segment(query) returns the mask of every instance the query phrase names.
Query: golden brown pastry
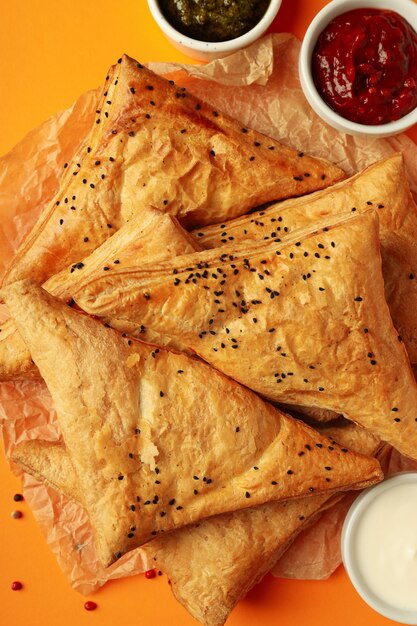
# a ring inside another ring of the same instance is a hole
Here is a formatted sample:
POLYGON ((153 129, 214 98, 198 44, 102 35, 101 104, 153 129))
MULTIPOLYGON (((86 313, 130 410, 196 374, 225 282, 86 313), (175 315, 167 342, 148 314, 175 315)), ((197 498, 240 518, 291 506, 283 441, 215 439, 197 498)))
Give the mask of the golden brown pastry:
POLYGON ((151 267, 103 272, 102 277, 88 283, 73 296, 81 308, 94 315, 115 317, 149 326, 162 333, 177 338, 218 369, 274 402, 331 409, 364 426, 408 456, 417 459, 417 388, 404 346, 393 326, 385 299, 379 248, 378 217, 374 210, 314 233, 294 232, 293 239, 285 243, 253 242, 178 257, 151 267))
MULTIPOLYGON (((315 520, 316 515, 340 499, 340 493, 332 496, 325 494, 281 503, 273 502, 253 508, 222 515, 202 521, 198 524, 186 527, 154 540, 143 548, 150 566, 159 568, 167 574, 174 595, 196 619, 207 626, 217 626, 224 623, 233 608, 246 594, 274 565, 302 529, 315 520)), ((82 504, 82 497, 78 490, 76 477, 68 455, 62 445, 39 441, 30 441, 19 445, 14 454, 14 460, 24 469, 82 504)), ((379 441, 368 432, 352 424, 339 427, 329 427, 321 432, 331 438, 327 445, 332 447, 334 438, 342 445, 362 454, 373 455, 379 446, 379 441)))
POLYGON ((71 263, 78 263, 145 206, 149 205, 179 217, 191 225, 210 224, 245 213, 248 209, 268 201, 306 193, 322 188, 344 177, 343 171, 323 160, 303 156, 275 141, 248 129, 195 98, 185 90, 158 76, 127 56, 123 56, 109 71, 101 96, 92 130, 70 163, 65 165, 59 191, 43 212, 6 273, 3 285, 29 276, 41 283, 71 263))
POLYGON ((195 238, 203 247, 214 248, 229 244, 231 240, 237 243, 247 240, 285 240, 296 229, 307 227, 316 228, 326 225, 339 215, 350 215, 367 211, 371 206, 377 210, 380 222, 381 249, 386 297, 395 326, 403 339, 411 361, 417 363, 417 208, 410 190, 401 153, 396 154, 369 167, 355 176, 329 188, 295 200, 288 200, 251 214, 228 222, 219 226, 211 226, 194 231, 195 238))
MULTIPOLYGON (((106 268, 137 266, 145 262, 156 262, 165 258, 202 249, 191 235, 181 227, 176 219, 151 208, 143 208, 140 214, 135 216, 96 250, 82 261, 71 265, 46 281, 44 288, 50 293, 64 301, 70 302, 72 293, 77 283, 102 272, 106 268)), ((34 378, 40 376, 23 339, 17 330, 13 320, 9 319, 0 328, 0 380, 12 380, 18 378, 34 378)), ((147 341, 169 346, 173 341, 141 325, 121 323, 116 320, 110 320, 112 326, 121 332, 139 336, 147 341)), ((187 351, 177 340, 174 347, 187 351)))
MULTIPOLYGON (((198 620, 207 626, 217 626, 224 623, 234 607, 246 594, 275 564, 303 528, 312 523, 317 515, 334 504, 342 497, 339 493, 329 497, 320 496, 281 503, 271 503, 245 511, 240 511, 204 521, 197 526, 187 527, 149 544, 145 549, 149 556, 156 559, 155 566, 167 573, 174 595, 198 620)), ((351 424, 338 428, 329 427, 321 432, 331 438, 330 445, 334 444, 334 437, 338 437, 338 443, 362 454, 373 455, 379 446, 379 441, 364 429, 351 424)))
POLYGON ((359 488, 380 480, 382 476, 378 462, 334 446, 330 451, 327 440, 308 427, 279 412, 252 393, 200 361, 126 338, 55 299, 33 282, 25 280, 3 288, 2 295, 52 395, 62 433, 94 531, 98 555, 103 565, 110 565, 120 554, 139 546, 162 533, 220 513, 257 505, 272 500, 283 500, 313 493, 333 492, 339 489, 359 488))

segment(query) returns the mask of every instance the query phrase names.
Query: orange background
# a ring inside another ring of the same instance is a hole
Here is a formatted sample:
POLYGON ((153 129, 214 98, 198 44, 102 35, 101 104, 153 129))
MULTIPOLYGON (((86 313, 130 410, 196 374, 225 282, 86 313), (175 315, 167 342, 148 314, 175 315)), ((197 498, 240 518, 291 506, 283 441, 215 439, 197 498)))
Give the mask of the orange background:
MULTIPOLYGON (((0 110, 0 154, 5 153, 31 129, 58 110, 65 108, 81 93, 100 84, 109 66, 124 52, 142 61, 190 61, 167 42, 151 17, 145 0, 0 0, 0 67, 1 87, 0 110)), ((100 605, 95 612, 87 613, 83 607, 85 599, 70 588, 47 546, 26 504, 13 502, 13 494, 20 491, 19 481, 12 476, 2 454, 0 456, 0 626, 112 626, 116 624, 138 626, 195 626, 196 622, 173 598, 165 577, 148 580, 141 576, 110 582, 92 598, 100 605), (19 592, 10 591, 10 582, 21 580, 25 588, 19 592), (21 520, 11 520, 10 512, 19 508, 25 513, 21 520)), ((328 581, 318 582, 286 581, 267 576, 234 611, 228 623, 232 626, 341 626, 387 626, 394 623, 376 614, 357 595, 341 567, 328 581)), ((271 30, 292 32, 300 38, 317 11, 326 4, 325 0, 285 0, 271 30)), ((417 142, 417 126, 408 133, 417 142)))

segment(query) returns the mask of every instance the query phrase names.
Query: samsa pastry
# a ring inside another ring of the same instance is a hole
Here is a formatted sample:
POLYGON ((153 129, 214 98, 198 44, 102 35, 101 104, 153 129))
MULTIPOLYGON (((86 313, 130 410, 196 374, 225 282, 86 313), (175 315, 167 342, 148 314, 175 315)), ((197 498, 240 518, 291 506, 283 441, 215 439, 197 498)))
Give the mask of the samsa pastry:
POLYGON ((217 248, 233 241, 237 243, 250 240, 266 240, 285 241, 296 230, 307 227, 311 229, 325 226, 339 216, 363 213, 373 206, 379 215, 381 248, 386 297, 395 327, 403 339, 412 364, 417 362, 417 209, 408 183, 402 155, 396 154, 369 167, 355 176, 324 190, 302 198, 281 202, 261 211, 215 226, 197 229, 193 233, 196 241, 205 248, 217 248))
POLYGON ((4 288, 1 293, 52 395, 65 445, 78 480, 80 492, 94 531, 98 555, 104 566, 110 565, 122 554, 166 532, 217 514, 258 505, 273 500, 284 500, 314 493, 333 492, 340 489, 359 488, 378 481, 382 476, 379 464, 373 459, 342 450, 338 445, 329 451, 326 439, 310 428, 276 410, 248 390, 198 360, 126 338, 64 304, 27 279, 4 288))
POLYGON ((305 156, 267 137, 249 129, 194 97, 184 89, 157 75, 127 56, 123 56, 109 71, 100 98, 93 127, 74 157, 65 165, 58 192, 41 214, 34 227, 22 244, 4 277, 3 285, 29 277, 40 283, 70 264, 80 262, 146 205, 178 217, 190 226, 210 224, 235 217, 262 203, 305 193, 325 187, 344 177, 343 170, 325 161, 305 156))
MULTIPOLYGON (((224 623, 234 607, 259 580, 271 569, 301 531, 323 511, 337 502, 342 496, 338 494, 323 494, 284 502, 273 502, 253 508, 220 515, 180 529, 154 540, 142 548, 149 566, 159 568, 167 574, 174 595, 196 619, 206 626, 218 626, 224 623)), ((25 470, 82 504, 82 497, 78 489, 77 479, 68 454, 62 444, 34 440, 19 444, 12 458, 25 470)), ((322 433, 329 437, 326 447, 330 450, 335 446, 334 438, 342 445, 362 454, 373 455, 379 446, 379 441, 368 432, 352 424, 324 429, 322 433)))
POLYGON ((292 239, 286 242, 251 242, 178 257, 153 266, 102 273, 102 277, 87 283, 73 296, 80 307, 91 314, 103 317, 110 316, 142 324, 164 334, 177 338, 213 366, 272 401, 291 405, 310 406, 332 410, 367 428, 408 456, 417 459, 417 388, 405 349, 393 325, 385 299, 379 247, 378 217, 375 211, 369 211, 316 232, 294 231, 292 239))

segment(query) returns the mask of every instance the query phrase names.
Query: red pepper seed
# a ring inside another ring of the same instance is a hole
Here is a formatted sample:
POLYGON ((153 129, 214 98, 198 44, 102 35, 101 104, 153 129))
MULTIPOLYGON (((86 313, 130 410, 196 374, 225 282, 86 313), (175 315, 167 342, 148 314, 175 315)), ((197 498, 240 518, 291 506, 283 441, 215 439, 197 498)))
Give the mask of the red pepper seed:
POLYGON ((154 569, 152 569, 145 572, 145 576, 147 579, 151 579, 155 577, 156 577, 156 573, 154 569))
POLYGON ((85 610, 89 611, 93 611, 96 610, 97 606, 97 604, 93 601, 86 601, 84 605, 85 610))
POLYGON ((13 581, 11 585, 11 589, 14 591, 18 591, 22 589, 23 587, 22 583, 18 581, 13 581))

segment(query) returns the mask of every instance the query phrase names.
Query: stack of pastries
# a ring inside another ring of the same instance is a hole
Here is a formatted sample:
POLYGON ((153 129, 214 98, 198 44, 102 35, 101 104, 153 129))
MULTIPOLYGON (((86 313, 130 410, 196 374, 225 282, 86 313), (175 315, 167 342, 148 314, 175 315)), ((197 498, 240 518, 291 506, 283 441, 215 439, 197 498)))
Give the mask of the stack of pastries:
POLYGON ((0 295, 11 313, 0 332, 0 380, 43 377, 56 407, 62 439, 56 443, 33 439, 16 445, 11 458, 25 470, 79 503, 89 515, 99 559, 106 567, 141 545, 150 563, 167 573, 175 596, 203 625, 223 625, 234 606, 275 564, 300 531, 348 490, 359 490, 384 478, 375 453, 384 441, 408 457, 417 459, 417 388, 411 365, 417 363, 417 212, 398 153, 347 179, 339 167, 285 146, 238 123, 125 55, 108 72, 93 125, 71 162, 65 164, 57 194, 41 215, 3 277, 0 295), (317 430, 306 424, 314 416, 317 430))

